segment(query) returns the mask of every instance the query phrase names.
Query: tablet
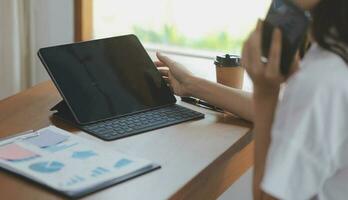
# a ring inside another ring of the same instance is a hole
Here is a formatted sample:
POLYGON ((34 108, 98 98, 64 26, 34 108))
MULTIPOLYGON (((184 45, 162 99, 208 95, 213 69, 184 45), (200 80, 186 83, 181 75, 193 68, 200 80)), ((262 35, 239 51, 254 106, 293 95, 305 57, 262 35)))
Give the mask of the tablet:
POLYGON ((162 78, 159 72, 137 37, 133 35, 122 36, 77 43, 57 46, 40 49, 38 53, 39 57, 58 90, 69 107, 78 124, 86 124, 134 113, 174 104, 176 100, 170 89, 162 78))

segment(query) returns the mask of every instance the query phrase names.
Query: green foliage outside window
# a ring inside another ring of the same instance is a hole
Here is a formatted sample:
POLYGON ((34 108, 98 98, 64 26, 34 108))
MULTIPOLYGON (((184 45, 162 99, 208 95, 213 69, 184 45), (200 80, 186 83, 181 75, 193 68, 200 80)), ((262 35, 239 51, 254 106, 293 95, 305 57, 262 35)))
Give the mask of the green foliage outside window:
POLYGON ((175 26, 170 25, 166 24, 160 31, 155 31, 150 29, 146 29, 139 26, 133 26, 133 32, 144 42, 152 43, 157 44, 165 44, 195 49, 206 50, 212 50, 232 52, 240 52, 243 44, 244 38, 238 38, 230 36, 228 32, 224 31, 217 33, 210 34, 200 38, 189 38, 179 32, 175 26))

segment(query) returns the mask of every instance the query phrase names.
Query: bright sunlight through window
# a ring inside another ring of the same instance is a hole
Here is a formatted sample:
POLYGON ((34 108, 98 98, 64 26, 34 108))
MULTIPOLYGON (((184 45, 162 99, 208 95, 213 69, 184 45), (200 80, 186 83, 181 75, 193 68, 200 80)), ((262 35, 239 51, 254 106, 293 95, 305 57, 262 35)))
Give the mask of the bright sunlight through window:
POLYGON ((94 38, 100 38, 132 33, 137 35, 143 43, 183 48, 216 51, 224 51, 236 53, 240 53, 242 44, 245 39, 254 27, 258 18, 264 18, 270 4, 271 0, 208 0, 204 1, 192 0, 149 0, 143 1, 129 0, 125 1, 113 0, 94 0, 94 38))

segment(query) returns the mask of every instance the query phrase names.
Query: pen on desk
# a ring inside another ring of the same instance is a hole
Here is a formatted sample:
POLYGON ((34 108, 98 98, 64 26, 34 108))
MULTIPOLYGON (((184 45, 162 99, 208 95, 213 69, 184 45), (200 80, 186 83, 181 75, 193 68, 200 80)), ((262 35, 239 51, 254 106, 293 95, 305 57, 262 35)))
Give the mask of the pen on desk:
POLYGON ((181 100, 184 102, 194 105, 204 108, 219 112, 225 112, 222 109, 217 107, 210 104, 205 101, 192 97, 181 97, 181 100))

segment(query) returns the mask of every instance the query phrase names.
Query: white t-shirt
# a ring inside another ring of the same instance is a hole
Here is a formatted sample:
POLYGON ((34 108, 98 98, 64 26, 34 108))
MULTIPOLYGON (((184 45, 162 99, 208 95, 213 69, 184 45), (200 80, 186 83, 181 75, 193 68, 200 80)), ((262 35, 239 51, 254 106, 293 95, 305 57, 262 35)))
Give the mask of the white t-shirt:
POLYGON ((279 199, 294 200, 314 199, 327 200, 348 200, 348 65, 338 56, 314 44, 305 57, 301 64, 301 68, 288 82, 282 99, 278 104, 271 136, 272 140, 267 157, 265 173, 261 186, 265 192, 279 199))

